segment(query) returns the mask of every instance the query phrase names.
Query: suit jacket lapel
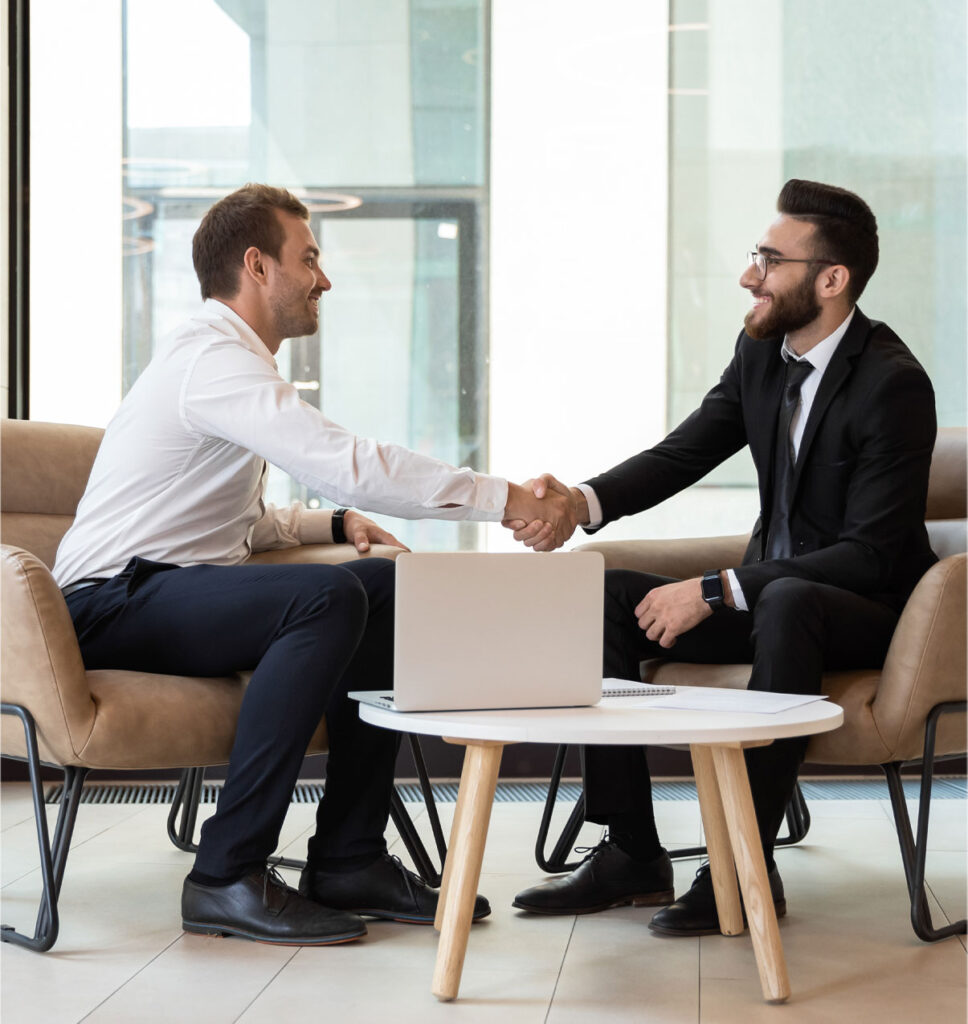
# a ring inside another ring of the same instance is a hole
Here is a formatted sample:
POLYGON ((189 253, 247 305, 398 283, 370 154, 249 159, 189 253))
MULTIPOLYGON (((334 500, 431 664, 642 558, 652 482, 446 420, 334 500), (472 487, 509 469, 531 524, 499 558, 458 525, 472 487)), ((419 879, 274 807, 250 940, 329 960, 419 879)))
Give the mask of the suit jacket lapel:
POLYGON ((853 369, 854 360, 859 356, 865 345, 872 325, 857 307, 847 331, 837 348, 824 374, 813 402, 801 441, 794 470, 791 499, 795 496, 803 468, 820 424, 833 398, 840 389, 853 369))

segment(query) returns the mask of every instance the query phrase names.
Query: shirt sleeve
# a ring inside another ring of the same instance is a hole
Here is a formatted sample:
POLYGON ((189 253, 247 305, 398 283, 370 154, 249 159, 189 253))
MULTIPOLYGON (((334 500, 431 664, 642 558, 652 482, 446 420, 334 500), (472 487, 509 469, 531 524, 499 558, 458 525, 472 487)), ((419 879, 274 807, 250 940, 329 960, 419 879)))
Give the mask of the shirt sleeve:
POLYGON ((332 525, 332 509, 309 509, 301 502, 297 501, 282 509, 270 504, 266 506, 264 516, 254 524, 250 539, 252 551, 263 551, 296 546, 304 544, 328 544, 333 542, 332 525))
POLYGON ((601 525, 603 518, 602 508, 599 500, 593 488, 587 484, 582 483, 576 485, 585 497, 588 507, 589 519, 589 523, 585 524, 585 528, 589 530, 597 529, 601 525))
POLYGON ((745 611, 749 611, 742 589, 735 572, 733 569, 727 569, 726 572, 730 588, 731 594, 736 610, 745 611))
POLYGON ((260 357, 230 338, 206 345, 186 376, 181 395, 181 414, 187 426, 200 433, 222 439, 252 451, 290 474, 293 478, 338 505, 350 506, 408 519, 430 518, 456 520, 501 521, 506 506, 508 485, 506 479, 451 465, 400 446, 359 437, 327 418, 300 398, 297 390, 260 357))

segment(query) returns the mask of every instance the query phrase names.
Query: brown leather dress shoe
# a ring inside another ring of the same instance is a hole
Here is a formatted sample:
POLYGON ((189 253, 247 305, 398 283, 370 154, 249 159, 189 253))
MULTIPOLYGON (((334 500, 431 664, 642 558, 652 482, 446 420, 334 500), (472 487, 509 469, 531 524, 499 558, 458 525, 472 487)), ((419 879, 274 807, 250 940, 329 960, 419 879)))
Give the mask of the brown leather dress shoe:
MULTIPOLYGON (((672 936, 697 936, 721 933, 709 865, 704 865, 697 872, 693 885, 683 896, 654 915, 648 927, 658 934, 672 936)), ((782 881, 775 865, 768 875, 777 918, 786 915, 786 905, 782 881)), ((745 924, 746 918, 744 909, 743 918, 745 924)))
POLYGON ((225 886, 207 886, 185 878, 182 897, 183 929, 198 934, 234 935, 265 943, 289 945, 329 945, 352 941, 366 935, 366 926, 358 916, 338 910, 330 909, 301 896, 287 885, 275 870, 267 868, 264 872, 255 872, 225 886))
POLYGON ((574 915, 592 913, 624 905, 653 906, 670 902, 674 897, 672 863, 666 851, 650 862, 637 862, 611 841, 603 841, 593 848, 578 867, 568 875, 548 881, 519 893, 511 905, 532 913, 551 915, 574 915))

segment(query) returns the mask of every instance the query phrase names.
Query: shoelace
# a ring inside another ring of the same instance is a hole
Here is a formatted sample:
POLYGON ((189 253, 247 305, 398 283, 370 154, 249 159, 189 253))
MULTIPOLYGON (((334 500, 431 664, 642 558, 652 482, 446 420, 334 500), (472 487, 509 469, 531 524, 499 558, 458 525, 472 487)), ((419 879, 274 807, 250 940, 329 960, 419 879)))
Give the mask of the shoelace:
POLYGON ((583 846, 574 848, 574 854, 583 855, 582 863, 593 858, 599 851, 603 851, 610 841, 607 829, 603 829, 599 842, 594 846, 583 846))
POLYGON ((268 897, 270 881, 276 884, 282 891, 284 895, 283 908, 288 900, 288 885, 277 869, 283 858, 272 859, 270 858, 266 866, 263 879, 263 891, 262 898, 264 906, 269 909, 268 897))
POLYGON ((398 856, 386 854, 387 858, 402 875, 404 879, 411 902, 416 906, 417 904, 417 898, 413 887, 412 878, 418 878, 414 873, 407 869, 398 856))

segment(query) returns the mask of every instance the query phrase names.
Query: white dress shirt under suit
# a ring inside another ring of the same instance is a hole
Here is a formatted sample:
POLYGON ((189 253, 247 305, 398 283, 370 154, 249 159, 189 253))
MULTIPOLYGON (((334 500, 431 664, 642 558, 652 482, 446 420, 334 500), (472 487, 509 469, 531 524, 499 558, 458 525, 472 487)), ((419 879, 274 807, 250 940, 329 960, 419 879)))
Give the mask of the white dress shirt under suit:
MULTIPOLYGON (((795 459, 798 454, 806 423, 823 375, 837 347, 847 331, 854 314, 853 308, 837 329, 812 348, 802 357, 795 353, 784 338, 781 353, 785 361, 806 361, 815 368, 803 381, 800 391, 800 400, 791 423, 791 442, 795 459)), ((596 528, 603 519, 602 508, 594 489, 586 484, 578 484, 587 501, 590 521, 589 528, 596 528)), ((747 612, 748 606, 734 571, 727 568, 727 575, 736 609, 747 612)))

